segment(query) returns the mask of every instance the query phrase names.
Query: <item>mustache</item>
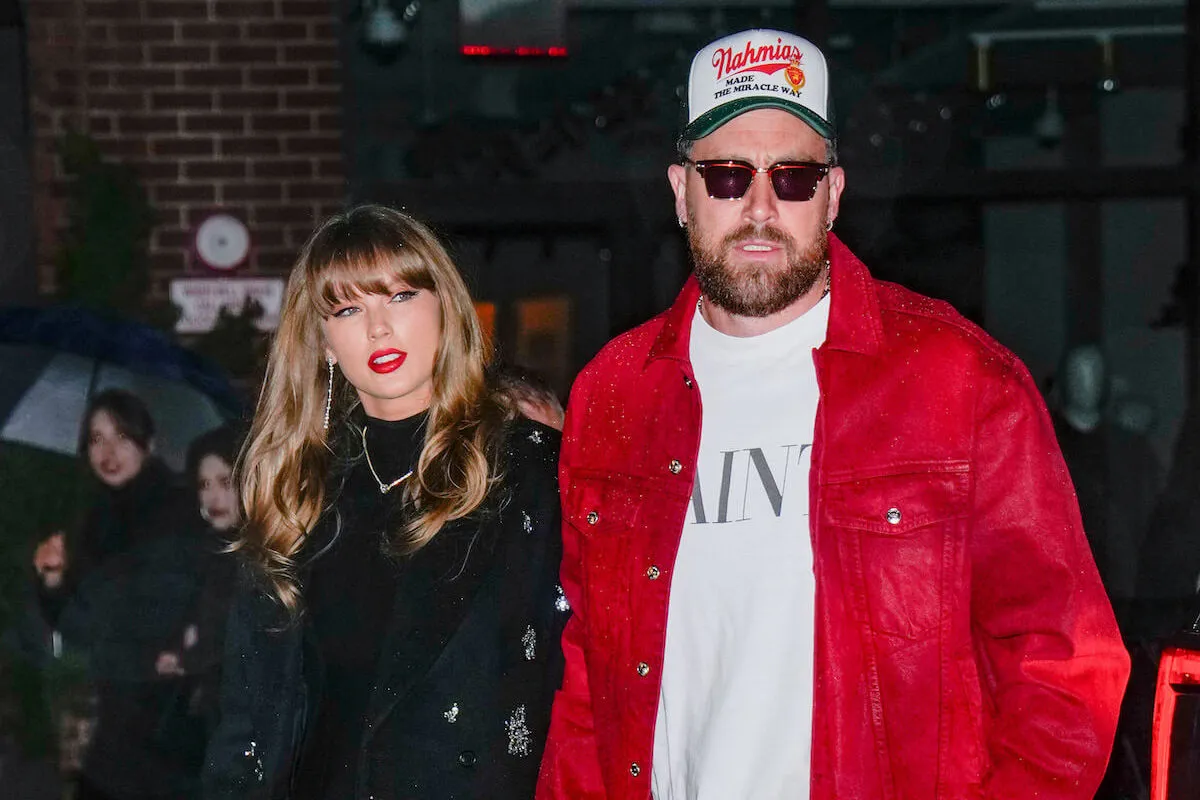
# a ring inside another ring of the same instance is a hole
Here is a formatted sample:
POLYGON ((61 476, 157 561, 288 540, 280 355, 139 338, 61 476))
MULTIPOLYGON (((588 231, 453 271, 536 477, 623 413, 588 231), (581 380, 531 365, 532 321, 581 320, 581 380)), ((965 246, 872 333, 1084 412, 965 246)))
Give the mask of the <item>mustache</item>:
POLYGON ((728 247, 746 239, 758 239, 782 245, 791 245, 793 240, 789 235, 777 228, 769 226, 759 227, 746 223, 724 237, 722 241, 723 246, 728 247))

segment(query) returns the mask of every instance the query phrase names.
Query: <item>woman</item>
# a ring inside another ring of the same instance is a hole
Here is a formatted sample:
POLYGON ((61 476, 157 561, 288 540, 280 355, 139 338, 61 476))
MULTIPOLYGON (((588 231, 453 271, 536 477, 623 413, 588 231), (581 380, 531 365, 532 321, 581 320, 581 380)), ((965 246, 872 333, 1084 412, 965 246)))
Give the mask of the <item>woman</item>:
POLYGON ((86 753, 76 797, 82 800, 111 800, 190 797, 198 791, 201 745, 196 726, 181 703, 187 688, 176 676, 162 676, 154 669, 157 655, 180 629, 200 583, 195 550, 191 545, 189 503, 173 474, 154 454, 154 422, 144 403, 132 393, 114 388, 95 395, 85 412, 81 448, 101 490, 76 545, 68 548, 67 570, 73 593, 63 613, 63 637, 86 654, 98 701, 94 738, 86 753))
POLYGON ((236 430, 230 426, 223 426, 197 437, 188 448, 187 461, 187 474, 197 494, 199 514, 217 538, 233 539, 241 518, 241 510, 234 478, 234 467, 241 440, 236 430))
POLYGON ((162 675, 188 675, 193 686, 189 706, 193 712, 212 723, 215 719, 225 622, 236 580, 236 562, 228 553, 229 546, 236 538, 241 519, 241 510, 234 478, 234 468, 242 437, 234 427, 226 425, 199 435, 189 446, 186 458, 186 477, 196 493, 196 507, 202 528, 194 541, 201 583, 186 624, 177 638, 174 649, 160 653, 155 668, 162 675))
POLYGON ((85 412, 81 447, 91 471, 101 486, 98 501, 87 518, 78 547, 78 558, 72 565, 73 578, 78 580, 110 559, 163 534, 178 532, 177 526, 186 515, 187 500, 174 476, 166 465, 154 455, 155 425, 148 408, 136 395, 122 389, 109 389, 94 396, 85 412))
POLYGON ((486 385, 484 341, 465 284, 445 251, 427 229, 402 213, 366 205, 323 223, 304 248, 289 281, 259 405, 242 461, 241 486, 247 521, 237 548, 250 568, 229 620, 219 728, 210 745, 205 775, 205 797, 322 799, 532 798, 553 694, 562 676, 558 640, 566 611, 555 590, 561 551, 555 473, 557 432, 519 417, 486 385))

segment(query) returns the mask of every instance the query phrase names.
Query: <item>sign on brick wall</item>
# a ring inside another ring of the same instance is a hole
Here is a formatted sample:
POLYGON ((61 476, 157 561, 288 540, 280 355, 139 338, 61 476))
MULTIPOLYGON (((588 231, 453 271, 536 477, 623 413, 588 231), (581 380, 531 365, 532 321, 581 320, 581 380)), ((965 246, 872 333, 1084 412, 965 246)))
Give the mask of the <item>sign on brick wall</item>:
POLYGON ((214 326, 221 308, 225 307, 239 313, 248 299, 253 299, 263 307, 263 314, 257 323, 260 330, 269 331, 277 328, 284 290, 284 280, 280 278, 214 278, 210 279, 175 279, 170 282, 170 297, 172 302, 181 309, 181 316, 175 328, 176 332, 188 334, 201 333, 211 330, 214 326))

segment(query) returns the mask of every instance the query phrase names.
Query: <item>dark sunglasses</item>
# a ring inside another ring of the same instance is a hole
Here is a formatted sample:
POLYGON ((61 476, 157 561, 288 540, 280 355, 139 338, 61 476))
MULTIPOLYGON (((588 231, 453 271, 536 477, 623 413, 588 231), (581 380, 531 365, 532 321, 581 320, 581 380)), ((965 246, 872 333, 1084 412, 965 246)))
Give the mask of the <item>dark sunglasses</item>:
POLYGON ((807 201, 812 199, 820 182, 829 173, 830 165, 822 163, 799 161, 780 162, 765 168, 759 168, 747 162, 735 160, 711 160, 693 161, 684 158, 684 163, 693 166, 702 177, 709 197, 715 199, 731 200, 742 198, 749 189, 756 174, 767 173, 777 198, 782 201, 807 201))

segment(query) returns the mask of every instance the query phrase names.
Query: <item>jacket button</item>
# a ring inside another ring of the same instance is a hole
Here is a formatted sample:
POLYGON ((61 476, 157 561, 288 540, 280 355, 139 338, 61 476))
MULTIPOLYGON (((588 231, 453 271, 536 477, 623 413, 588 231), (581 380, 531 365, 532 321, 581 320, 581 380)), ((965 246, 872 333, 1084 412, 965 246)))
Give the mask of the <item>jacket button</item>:
POLYGON ((672 460, 669 464, 669 471, 673 474, 679 474, 682 469, 682 465, 680 461, 676 460, 672 460))
POLYGON ((690 389, 694 387, 694 383, 690 376, 685 375, 683 380, 686 387, 690 389))
POLYGON ((641 771, 640 765, 636 762, 632 762, 629 769, 631 776, 635 777, 639 776, 641 771))
POLYGON ((887 511, 886 516, 887 522, 892 525, 896 525, 900 523, 902 518, 901 511, 897 508, 892 508, 887 511))
POLYGON ((652 581, 657 580, 660 576, 660 569, 656 566, 652 566, 647 569, 646 574, 647 578, 652 581))
POLYGON ((586 520, 589 525, 596 525, 599 519, 599 515, 596 511, 592 511, 587 514, 586 520))
POLYGON ((636 670, 637 674, 641 677, 645 677, 649 674, 650 669, 649 665, 645 662, 639 662, 636 666, 636 670))
POLYGON ((464 767, 473 767, 477 761, 477 757, 473 750, 463 750, 458 756, 459 763, 464 767))

